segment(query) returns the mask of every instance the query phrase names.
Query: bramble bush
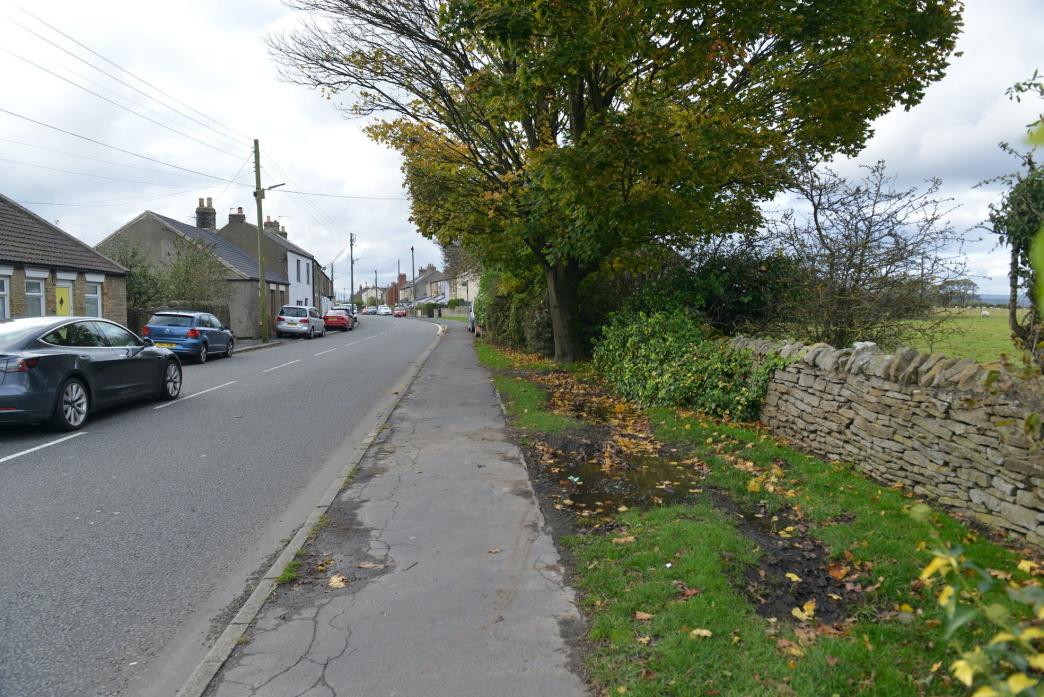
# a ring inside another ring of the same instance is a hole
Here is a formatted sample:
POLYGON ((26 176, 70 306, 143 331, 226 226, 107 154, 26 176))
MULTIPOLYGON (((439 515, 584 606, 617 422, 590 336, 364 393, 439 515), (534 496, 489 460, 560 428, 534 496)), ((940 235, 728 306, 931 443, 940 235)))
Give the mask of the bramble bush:
POLYGON ((749 351, 736 349, 690 314, 679 311, 617 315, 606 325, 594 351, 594 366, 619 395, 644 405, 685 407, 713 415, 742 420, 756 419, 771 373, 785 362, 777 357, 757 358, 749 351))

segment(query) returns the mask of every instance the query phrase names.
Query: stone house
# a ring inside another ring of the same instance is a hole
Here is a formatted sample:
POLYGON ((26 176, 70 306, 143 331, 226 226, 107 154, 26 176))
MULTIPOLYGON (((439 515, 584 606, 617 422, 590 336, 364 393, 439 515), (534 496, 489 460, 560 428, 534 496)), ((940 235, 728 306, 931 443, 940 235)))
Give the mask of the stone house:
POLYGON ((51 223, 0 194, 0 318, 54 315, 98 316, 123 324, 127 323, 126 288, 126 269, 51 223))
POLYGON ((462 299, 468 302, 473 302, 478 294, 480 282, 480 272, 473 270, 467 270, 454 275, 449 278, 449 299, 462 299))
MULTIPOLYGON (((208 215, 213 209, 209 198, 205 203, 200 199, 195 226, 147 210, 114 232, 96 246, 100 250, 112 249, 120 240, 137 247, 152 264, 159 268, 169 265, 176 255, 175 240, 179 238, 194 240, 209 245, 228 272, 225 277, 228 286, 227 301, 230 327, 236 336, 242 338, 257 338, 260 332, 259 305, 259 274, 257 259, 228 240, 216 234, 212 226, 215 217, 208 215)), ((265 281, 267 285, 269 312, 268 320, 270 333, 274 330, 274 319, 279 309, 288 301, 289 281, 284 273, 265 269, 265 281)))
MULTIPOLYGON (((333 295, 332 282, 324 269, 310 252, 289 241, 286 228, 269 217, 262 226, 262 241, 265 266, 267 270, 285 275, 289 281, 287 305, 312 305, 324 311, 332 305, 333 295)), ((245 251, 256 261, 258 240, 257 226, 248 222, 242 207, 238 207, 235 212, 229 214, 227 224, 216 231, 218 235, 228 240, 245 251)), ((211 211, 204 211, 205 215, 209 215, 211 211)))

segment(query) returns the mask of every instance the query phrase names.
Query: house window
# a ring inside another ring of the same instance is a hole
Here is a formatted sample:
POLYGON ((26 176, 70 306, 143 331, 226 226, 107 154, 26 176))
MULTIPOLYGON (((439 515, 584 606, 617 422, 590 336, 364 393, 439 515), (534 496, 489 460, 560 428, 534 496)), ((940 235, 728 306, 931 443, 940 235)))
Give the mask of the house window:
POLYGON ((297 282, 301 282, 301 260, 297 258, 296 263, 296 278, 297 282))
POLYGON ((87 316, 102 317, 101 283, 85 283, 85 313, 87 316))
POLYGON ((44 285, 42 280, 26 280, 25 284, 26 306, 26 316, 44 316, 44 285))
POLYGON ((305 266, 306 274, 306 283, 309 284, 311 283, 310 274, 310 268, 311 268, 310 264, 305 266))
POLYGON ((0 277, 0 320, 7 319, 10 317, 9 297, 9 279, 6 277, 0 277))

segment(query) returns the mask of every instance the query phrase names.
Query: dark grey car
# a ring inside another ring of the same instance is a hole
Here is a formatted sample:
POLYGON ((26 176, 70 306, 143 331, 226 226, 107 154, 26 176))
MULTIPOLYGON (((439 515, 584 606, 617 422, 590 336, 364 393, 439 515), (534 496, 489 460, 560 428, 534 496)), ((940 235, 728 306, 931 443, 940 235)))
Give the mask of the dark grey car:
POLYGON ((167 349, 155 347, 149 339, 142 339, 122 326, 104 319, 71 317, 38 317, 0 321, 0 423, 35 423, 48 421, 59 430, 74 430, 83 426, 89 414, 100 409, 133 400, 154 397, 171 401, 179 396, 182 383, 182 369, 178 357, 167 349))

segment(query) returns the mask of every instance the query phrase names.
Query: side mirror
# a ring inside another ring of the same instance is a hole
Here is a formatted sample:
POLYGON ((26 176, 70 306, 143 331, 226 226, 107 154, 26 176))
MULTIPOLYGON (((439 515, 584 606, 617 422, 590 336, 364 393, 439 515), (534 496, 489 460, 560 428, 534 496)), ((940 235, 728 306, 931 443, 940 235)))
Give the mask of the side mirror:
POLYGON ((142 338, 143 346, 147 347, 151 347, 154 346, 154 341, 150 338, 146 336, 142 338))

